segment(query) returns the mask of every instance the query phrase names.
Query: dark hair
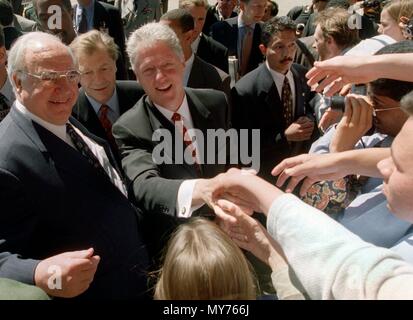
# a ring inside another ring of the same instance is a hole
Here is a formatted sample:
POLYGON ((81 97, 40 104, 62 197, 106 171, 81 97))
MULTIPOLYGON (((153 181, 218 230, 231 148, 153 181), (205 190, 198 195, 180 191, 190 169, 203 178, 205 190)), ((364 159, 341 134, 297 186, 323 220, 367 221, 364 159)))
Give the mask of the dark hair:
MULTIPOLYGON (((388 97, 396 101, 400 101, 402 98, 404 96, 413 90, 413 82, 410 82, 397 80, 380 78, 376 80, 369 83, 369 87, 373 94, 384 96, 388 97)), ((409 40, 405 40, 392 44, 388 45, 379 50, 375 55, 389 54, 402 53, 413 53, 413 41, 409 40)))
POLYGON ((326 9, 329 8, 342 8, 347 10, 350 6, 348 0, 329 0, 326 5, 326 9))
POLYGON ((3 28, 0 24, 0 47, 4 47, 5 45, 5 38, 3 30, 3 28))
POLYGON ((14 17, 13 13, 13 9, 12 6, 9 1, 5 0, 0 0, 0 23, 2 26, 6 26, 10 25, 13 21, 13 17, 14 17))
POLYGON ((279 8, 277 3, 275 1, 271 0, 266 0, 272 4, 271 9, 271 16, 273 17, 277 16, 278 12, 279 12, 279 8))
POLYGON ((194 29, 195 23, 194 24, 194 19, 190 13, 185 9, 175 9, 167 12, 163 15, 161 16, 160 21, 165 20, 174 21, 178 22, 182 32, 186 32, 194 29))
MULTIPOLYGON (((71 1, 69 0, 60 0, 62 6, 68 10, 70 12, 72 9, 71 1)), ((34 10, 36 13, 37 15, 37 11, 36 2, 38 2, 38 0, 32 0, 32 3, 34 10)))
POLYGON ((271 41, 272 37, 277 33, 283 31, 293 31, 295 34, 296 28, 296 23, 293 22, 289 17, 285 16, 280 16, 282 17, 273 17, 266 22, 264 24, 262 29, 261 42, 265 47, 267 47, 271 41))

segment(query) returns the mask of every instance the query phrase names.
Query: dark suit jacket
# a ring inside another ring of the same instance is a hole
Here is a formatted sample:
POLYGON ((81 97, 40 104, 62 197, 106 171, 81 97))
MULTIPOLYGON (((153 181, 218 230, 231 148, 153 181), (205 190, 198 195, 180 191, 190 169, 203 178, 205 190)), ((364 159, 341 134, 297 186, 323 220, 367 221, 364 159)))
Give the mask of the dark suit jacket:
POLYGON ((223 85, 221 77, 219 73, 214 66, 206 62, 200 58, 195 54, 191 71, 188 80, 187 87, 201 89, 213 89, 217 90, 224 91, 223 85))
MULTIPOLYGON (((211 35, 213 39, 219 42, 228 48, 228 56, 238 56, 237 48, 238 38, 238 17, 234 17, 226 20, 215 23, 211 28, 211 35)), ((247 71, 248 72, 257 68, 259 64, 263 61, 263 56, 259 48, 261 41, 262 23, 256 23, 253 36, 252 48, 251 51, 247 71)))
MULTIPOLYGON (((128 79, 125 61, 126 57, 127 57, 125 49, 125 38, 121 16, 119 10, 112 5, 96 0, 94 6, 94 12, 93 23, 94 29, 100 30, 104 29, 108 29, 108 32, 118 46, 119 47, 120 55, 117 61, 117 71, 116 76, 117 80, 124 80, 128 79)), ((74 14, 76 13, 77 3, 73 6, 74 14)))
MULTIPOLYGON (((211 26, 215 23, 220 21, 219 19, 219 15, 217 9, 217 4, 216 4, 212 6, 210 6, 207 10, 207 12, 203 29, 203 33, 209 35, 211 30, 211 26)), ((236 17, 237 15, 237 13, 233 11, 231 14, 230 18, 236 17)))
POLYGON ((215 66, 228 73, 228 49, 219 42, 204 34, 201 34, 200 40, 196 54, 202 59, 207 62, 215 66))
MULTIPOLYGON (((175 132, 173 124, 156 109, 148 97, 144 96, 133 108, 120 117, 113 127, 113 133, 121 152, 123 168, 138 203, 142 205, 145 210, 151 212, 158 212, 172 216, 176 216, 176 198, 180 184, 186 179, 193 179, 199 177, 194 165, 188 164, 184 161, 180 164, 174 151, 175 145, 172 140, 172 150, 166 154, 171 160, 172 164, 155 164, 152 155, 155 147, 161 143, 152 138, 154 132, 159 129, 164 129, 171 133, 175 132)), ((224 94, 218 91, 206 89, 195 89, 185 88, 194 127, 201 130, 206 140, 207 136, 207 129, 228 129, 229 125, 227 100, 224 94)), ((201 176, 205 178, 213 177, 225 170, 225 164, 201 164, 201 176)), ((198 150, 202 159, 202 150, 198 150)))
MULTIPOLYGON (((33 285, 34 271, 38 261, 66 251, 82 250, 92 247, 101 258, 94 279, 89 288, 78 298, 142 298, 147 287, 145 274, 148 264, 147 252, 140 235, 137 211, 105 175, 98 173, 80 153, 45 128, 29 120, 13 107, 9 114, 0 124, 0 199, 2 208, 0 212, 0 252, 12 253, 0 260, 0 277, 7 277, 33 285)), ((116 164, 105 141, 88 133, 74 118, 69 121, 86 135, 104 147, 115 169, 116 164)))
POLYGON ((23 35, 23 33, 16 28, 11 26, 3 27, 4 35, 5 46, 6 50, 10 50, 11 46, 19 37, 23 35))
MULTIPOLYGON (((273 79, 265 64, 262 64, 255 70, 247 74, 237 82, 232 91, 233 111, 232 109, 234 127, 238 129, 260 129, 261 151, 261 170, 264 178, 270 171, 275 164, 286 157, 291 156, 296 146, 295 143, 288 143, 285 138, 284 133, 285 129, 283 124, 282 103, 273 79)), ((294 77, 295 87, 295 120, 305 115, 313 119, 313 111, 309 108, 308 103, 312 99, 313 94, 307 84, 305 76, 307 69, 297 64, 293 64, 291 68, 294 77)))

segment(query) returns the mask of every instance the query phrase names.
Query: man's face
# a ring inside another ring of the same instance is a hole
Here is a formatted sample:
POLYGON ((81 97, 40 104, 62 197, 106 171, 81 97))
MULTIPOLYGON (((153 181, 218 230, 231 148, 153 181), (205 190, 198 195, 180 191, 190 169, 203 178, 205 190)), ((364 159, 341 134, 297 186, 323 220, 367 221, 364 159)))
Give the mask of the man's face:
POLYGON ((409 222, 413 223, 413 199, 411 193, 413 189, 413 145, 412 141, 413 131, 413 118, 411 115, 404 125, 402 129, 395 139, 391 147, 392 155, 388 158, 379 162, 378 167, 381 173, 384 177, 384 185, 383 190, 388 202, 388 208, 398 217, 409 222))
POLYGON ((265 13, 266 3, 267 5, 267 0, 251 0, 247 3, 241 1, 240 3, 240 7, 243 13, 243 18, 244 20, 252 23, 253 22, 257 22, 261 21, 265 13))
POLYGON ((80 82, 86 93, 100 103, 105 105, 110 99, 114 93, 116 82, 116 64, 104 48, 100 48, 91 54, 82 54, 78 57, 79 71, 82 73, 80 82))
POLYGON ((201 33, 205 23, 206 12, 207 12, 206 8, 202 6, 191 6, 188 8, 190 13, 194 19, 195 24, 194 29, 194 40, 198 37, 200 33, 201 33))
POLYGON ((331 58, 334 57, 334 56, 330 49, 330 44, 329 42, 333 40, 329 39, 326 39, 323 34, 321 27, 317 24, 314 35, 314 42, 313 46, 316 51, 318 52, 320 60, 323 61, 331 58))
POLYGON ((234 9, 236 5, 236 1, 232 0, 218 0, 217 3, 217 7, 219 11, 224 18, 229 18, 234 9))
POLYGON ((73 29, 72 18, 72 11, 65 8, 62 4, 60 0, 39 0, 35 2, 36 6, 36 11, 40 25, 41 30, 47 32, 51 33, 59 37, 64 43, 68 45, 73 39, 75 34, 73 29), (53 11, 48 12, 50 6, 58 6, 55 8, 59 11, 53 11))
POLYGON ((265 22, 271 18, 272 17, 271 14, 272 6, 273 6, 271 2, 267 1, 267 3, 264 16, 263 15, 262 21, 265 22))
MULTIPOLYGON (((55 80, 41 80, 23 72, 19 77, 14 73, 14 78, 17 88, 17 99, 31 112, 42 119, 50 123, 57 125, 61 125, 65 124, 70 116, 78 95, 78 81, 70 81, 65 77, 55 80)), ((25 57, 25 65, 27 69, 27 73, 39 75, 43 72, 58 72, 62 74, 72 70, 76 70, 73 60, 66 47, 60 44, 52 43, 43 50, 35 52, 28 48, 25 57)))
POLYGON ((291 66, 297 49, 295 41, 296 41, 296 36, 295 31, 291 30, 284 30, 286 31, 281 31, 274 35, 267 48, 261 43, 260 48, 261 52, 265 55, 269 65, 271 69, 284 74, 287 73, 291 66))
POLYGON ((376 114, 373 118, 374 125, 378 132, 389 135, 395 137, 400 131, 402 127, 406 121, 408 117, 400 108, 400 102, 394 100, 388 97, 374 94, 369 87, 368 94, 372 102, 372 105, 375 110, 375 114, 376 114))
POLYGON ((176 111, 183 101, 184 93, 183 83, 184 65, 183 61, 177 55, 168 45, 160 41, 153 46, 148 48, 141 48, 138 53, 134 67, 135 72, 138 80, 151 100, 155 103, 172 111, 176 111))

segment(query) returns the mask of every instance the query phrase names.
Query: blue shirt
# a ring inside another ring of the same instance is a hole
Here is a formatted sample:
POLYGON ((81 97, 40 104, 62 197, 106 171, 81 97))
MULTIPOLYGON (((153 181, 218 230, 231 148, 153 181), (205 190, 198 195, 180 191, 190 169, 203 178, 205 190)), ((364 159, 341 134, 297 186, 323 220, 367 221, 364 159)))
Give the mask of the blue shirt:
MULTIPOLYGON (((114 92, 111 98, 106 103, 106 104, 109 108, 108 117, 112 124, 120 117, 120 111, 117 93, 116 88, 115 88, 114 92)), ((98 102, 93 98, 89 96, 86 94, 87 99, 88 99, 92 106, 96 114, 99 115, 99 111, 102 105, 102 104, 98 102)))
POLYGON ((85 12, 87 20, 88 31, 92 30, 94 27, 93 21, 94 19, 94 8, 95 0, 92 0, 88 7, 84 7, 79 4, 76 8, 75 18, 76 30, 79 30, 79 25, 82 14, 82 10, 85 10, 85 12))

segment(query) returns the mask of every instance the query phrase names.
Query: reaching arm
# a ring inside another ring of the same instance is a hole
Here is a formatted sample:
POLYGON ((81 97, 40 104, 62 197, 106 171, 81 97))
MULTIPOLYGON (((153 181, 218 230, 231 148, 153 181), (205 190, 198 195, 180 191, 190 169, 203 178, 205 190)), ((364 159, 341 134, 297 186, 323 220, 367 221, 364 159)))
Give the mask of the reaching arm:
POLYGON ((306 75, 309 80, 308 84, 318 92, 322 92, 326 87, 330 86, 325 93, 327 96, 331 96, 341 90, 346 84, 351 83, 361 84, 370 82, 379 78, 386 78, 404 81, 413 81, 413 53, 407 53, 405 54, 389 54, 383 55, 358 57, 344 56, 337 57, 321 62, 316 62, 313 68, 306 75))
POLYGON ((356 150, 327 154, 304 154, 284 160, 273 169, 272 175, 278 176, 277 182, 277 186, 282 186, 289 179, 286 191, 291 192, 297 186, 300 181, 304 180, 300 192, 301 195, 305 195, 310 186, 316 182, 324 180, 337 180, 351 174, 383 178, 377 168, 377 163, 382 160, 390 156, 390 148, 370 148, 368 149, 356 150))

